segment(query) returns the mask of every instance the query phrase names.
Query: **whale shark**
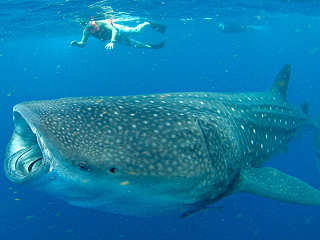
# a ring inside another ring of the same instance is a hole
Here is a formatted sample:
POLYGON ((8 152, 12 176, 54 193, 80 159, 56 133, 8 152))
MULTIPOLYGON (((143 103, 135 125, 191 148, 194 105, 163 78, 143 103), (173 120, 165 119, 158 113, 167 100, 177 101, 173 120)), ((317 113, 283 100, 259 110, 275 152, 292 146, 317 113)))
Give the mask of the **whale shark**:
POLYGON ((205 209, 227 196, 241 192, 254 194, 290 203, 308 205, 320 205, 320 191, 299 179, 271 167, 264 166, 266 160, 285 149, 288 144, 300 130, 307 128, 313 129, 315 142, 315 159, 320 158, 320 132, 319 122, 311 120, 308 114, 308 107, 305 103, 300 107, 289 104, 286 99, 291 69, 290 65, 285 65, 279 73, 270 89, 264 92, 238 93, 186 92, 129 96, 82 97, 24 102, 13 106, 13 117, 14 131, 7 146, 4 164, 6 176, 13 182, 46 192, 75 206, 97 209, 117 214, 141 216, 151 216, 167 214, 177 214, 184 217, 205 209))

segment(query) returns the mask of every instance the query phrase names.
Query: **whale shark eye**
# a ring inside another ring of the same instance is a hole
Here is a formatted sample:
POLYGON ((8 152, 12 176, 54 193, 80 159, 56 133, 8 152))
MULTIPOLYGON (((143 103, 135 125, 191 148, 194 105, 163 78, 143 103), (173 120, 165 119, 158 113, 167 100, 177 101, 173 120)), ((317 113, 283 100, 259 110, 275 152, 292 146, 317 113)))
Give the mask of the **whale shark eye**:
POLYGON ((88 167, 86 163, 84 162, 80 162, 78 165, 81 170, 88 170, 88 167))
POLYGON ((111 173, 115 173, 116 172, 116 168, 110 168, 109 170, 111 173))

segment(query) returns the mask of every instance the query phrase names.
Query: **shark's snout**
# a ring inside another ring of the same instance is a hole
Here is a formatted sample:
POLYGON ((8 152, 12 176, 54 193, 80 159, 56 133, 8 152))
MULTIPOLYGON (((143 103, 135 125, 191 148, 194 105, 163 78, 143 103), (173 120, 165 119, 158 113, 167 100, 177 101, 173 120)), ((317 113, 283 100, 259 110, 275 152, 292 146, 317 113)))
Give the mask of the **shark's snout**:
POLYGON ((34 129, 33 131, 31 126, 26 119, 20 112, 14 111, 14 124, 15 128, 10 141, 7 148, 5 159, 5 171, 8 178, 12 181, 16 183, 23 183, 28 182, 48 172, 50 167, 50 163, 44 159, 43 153, 41 149, 41 143, 39 143, 39 136, 34 129))

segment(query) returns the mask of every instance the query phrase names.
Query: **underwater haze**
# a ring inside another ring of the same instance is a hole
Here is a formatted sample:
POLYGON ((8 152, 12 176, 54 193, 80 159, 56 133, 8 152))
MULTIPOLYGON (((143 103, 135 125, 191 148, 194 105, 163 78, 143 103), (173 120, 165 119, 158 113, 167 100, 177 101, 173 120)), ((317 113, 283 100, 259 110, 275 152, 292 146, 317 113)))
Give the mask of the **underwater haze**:
MULTIPOLYGON (((288 102, 295 104, 309 103, 311 119, 315 119, 320 111, 319 61, 320 57, 320 2, 316 0, 210 0, 105 0, 101 1, 59 0, 55 1, 43 0, 1 0, 0 5, 0 70, 1 74, 0 107, 0 155, 4 158, 7 144, 13 131, 12 112, 13 106, 23 101, 51 99, 84 96, 114 96, 177 92, 258 92, 268 90, 282 67, 291 63, 292 71, 288 94, 288 102), (165 40, 165 46, 160 49, 137 49, 115 43, 114 49, 106 51, 104 42, 90 38, 85 48, 70 47, 70 41, 81 39, 83 28, 79 22, 93 19, 99 20, 109 18, 120 19, 125 24, 131 26, 147 21, 165 24, 167 28, 165 35, 146 31, 138 37, 156 41, 165 40)), ((273 239, 319 239, 320 207, 294 205, 243 193, 231 195, 212 205, 208 209, 183 219, 178 216, 162 216, 146 217, 124 216, 71 206, 65 202, 28 187, 11 183, 2 169, 0 173, 0 239, 21 240, 71 240, 160 239, 206 240, 213 239, 225 240, 238 239, 266 240, 273 239)), ((266 164, 303 180, 320 189, 320 173, 313 147, 313 132, 306 128, 281 153, 271 158, 266 164)))

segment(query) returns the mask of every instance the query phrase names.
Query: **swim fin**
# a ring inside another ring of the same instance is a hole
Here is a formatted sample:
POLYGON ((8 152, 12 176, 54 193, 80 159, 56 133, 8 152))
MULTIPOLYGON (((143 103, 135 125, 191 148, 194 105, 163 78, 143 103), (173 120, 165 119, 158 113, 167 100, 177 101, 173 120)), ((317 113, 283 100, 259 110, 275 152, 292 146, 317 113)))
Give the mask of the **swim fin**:
POLYGON ((165 43, 166 42, 160 42, 162 43, 154 44, 149 43, 148 45, 151 46, 152 49, 159 49, 163 47, 164 47, 165 43))
POLYGON ((164 24, 154 23, 150 23, 151 28, 163 34, 163 32, 164 34, 166 30, 166 26, 164 24))

